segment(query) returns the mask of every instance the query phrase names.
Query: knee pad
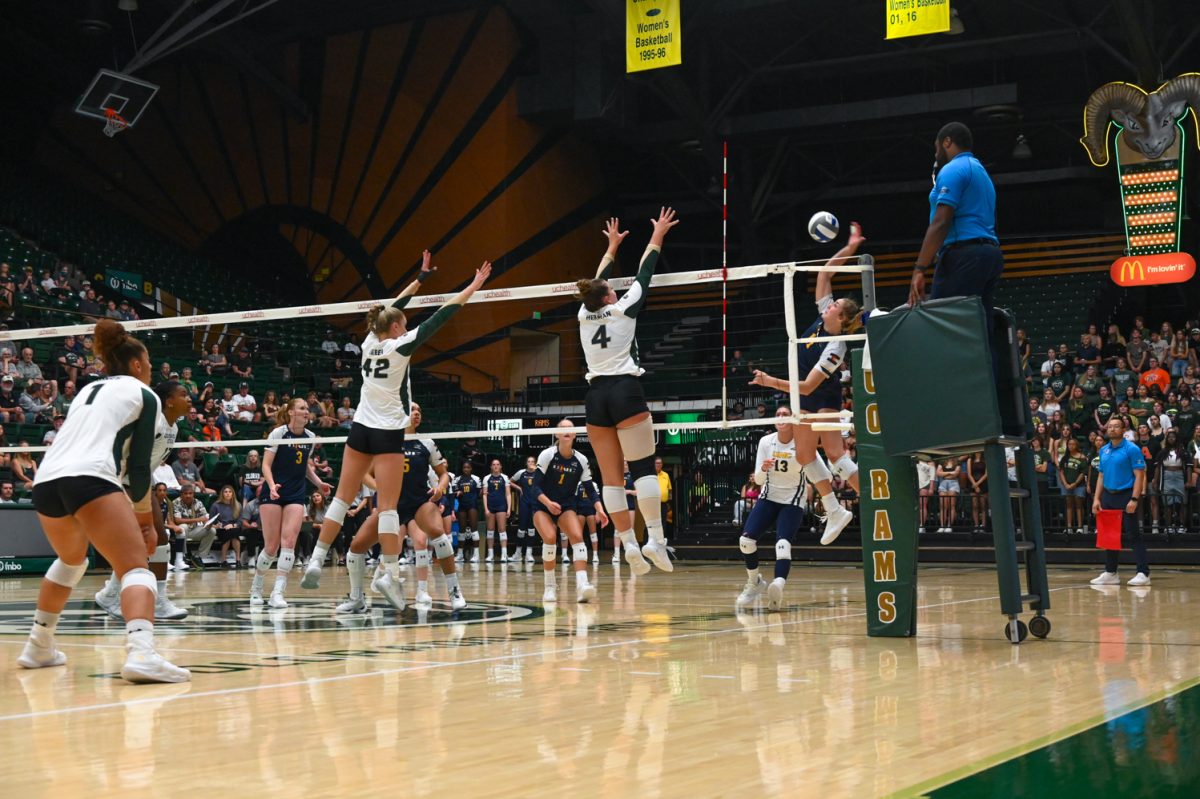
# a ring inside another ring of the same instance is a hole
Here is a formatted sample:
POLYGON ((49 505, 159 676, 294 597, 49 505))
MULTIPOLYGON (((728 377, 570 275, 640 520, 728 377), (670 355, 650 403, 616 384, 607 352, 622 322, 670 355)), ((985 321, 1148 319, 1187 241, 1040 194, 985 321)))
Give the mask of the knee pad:
POLYGON ((87 571, 88 563, 86 559, 78 565, 69 565, 60 559, 56 558, 45 574, 45 578, 51 582, 72 589, 78 584, 87 571))
POLYGON ((343 525, 345 520, 346 514, 349 508, 348 504, 336 496, 330 503, 325 515, 325 518, 334 522, 339 525, 343 525))
POLYGON ((833 478, 823 459, 818 455, 813 462, 802 466, 805 477, 815 486, 818 482, 829 481, 833 478))
POLYGON ((657 505, 661 505, 661 488, 657 476, 652 473, 638 477, 634 480, 634 488, 637 493, 637 501, 640 506, 644 502, 651 501, 657 505))
MULTIPOLYGON (((629 462, 632 469, 634 462, 647 458, 653 458, 655 451, 654 433, 651 419, 647 417, 646 419, 632 426, 624 428, 618 428, 617 435, 625 459, 629 462)), ((654 463, 651 461, 651 469, 654 463)))
POLYGON ((542 548, 542 557, 543 561, 548 561, 552 562, 556 560, 557 554, 557 545, 554 543, 543 543, 542 548))
POLYGON ((627 510, 627 502, 624 488, 620 486, 606 486, 602 487, 601 492, 603 504, 609 514, 619 511, 627 510))
POLYGON ((587 562, 588 556, 586 544, 581 542, 576 544, 571 545, 572 553, 572 560, 575 562, 587 562))
POLYGON ((264 548, 259 554, 256 560, 256 570, 260 573, 264 573, 270 570, 275 561, 275 556, 268 554, 264 548))
POLYGON ((428 567, 431 565, 431 555, 430 551, 426 549, 427 550, 418 550, 415 554, 415 565, 417 568, 428 567))
POLYGON ((149 559, 149 563, 168 563, 170 559, 170 544, 164 544, 157 547, 149 559))
POLYGON ((121 579, 121 592, 131 587, 138 586, 147 588, 157 596, 157 580, 153 574, 145 568, 132 569, 125 573, 121 579))
POLYGON ((506 532, 499 532, 499 539, 502 544, 506 543, 508 539, 508 536, 506 532))
POLYGON ((487 542, 491 543, 494 539, 495 533, 494 531, 489 529, 486 533, 486 538, 487 542))
POLYGON ((381 535, 399 535, 400 528, 398 512, 394 510, 380 511, 378 525, 378 533, 381 535))
POLYGON ((278 561, 278 568, 280 572, 288 573, 293 569, 295 558, 293 549, 281 549, 278 561))
POLYGON ((430 540, 430 545, 432 548, 434 555, 439 561, 454 556, 454 550, 450 539, 447 535, 443 534, 430 540))
POLYGON ((755 553, 758 547, 756 539, 751 538, 743 535, 739 539, 739 548, 742 553, 748 555, 755 553))
POLYGON ((848 480, 858 472, 857 464, 851 459, 848 453, 844 453, 840 458, 831 464, 831 469, 832 473, 841 479, 848 480))
POLYGON ((470 535, 473 542, 479 542, 481 539, 480 533, 476 530, 472 530, 470 535))
POLYGON ((776 560, 791 560, 791 543, 785 539, 779 539, 775 545, 776 560))

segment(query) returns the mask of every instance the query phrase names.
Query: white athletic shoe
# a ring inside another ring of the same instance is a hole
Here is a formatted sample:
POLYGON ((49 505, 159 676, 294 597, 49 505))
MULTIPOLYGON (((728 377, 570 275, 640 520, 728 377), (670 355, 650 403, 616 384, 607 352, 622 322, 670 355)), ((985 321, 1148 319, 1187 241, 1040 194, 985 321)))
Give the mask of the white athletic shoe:
POLYGON ((288 607, 288 604, 285 599, 283 594, 279 592, 272 592, 269 599, 268 604, 271 609, 284 609, 288 607))
POLYGON ((624 550, 626 563, 630 565, 631 573, 635 576, 641 576, 649 573, 651 567, 649 562, 644 558, 640 549, 636 546, 625 546, 624 550))
POLYGON ((154 616, 155 620, 180 620, 185 619, 189 615, 188 611, 175 605, 165 593, 159 592, 157 595, 154 616))
POLYGON ((564 564, 568 564, 572 562, 571 553, 569 549, 564 549, 562 561, 564 564))
POLYGON ((319 588, 322 572, 321 564, 311 558, 305 569, 300 582, 301 587, 305 589, 315 589, 319 588))
POLYGON ((665 544, 661 544, 653 539, 649 539, 646 544, 641 547, 641 553, 651 561, 656 567, 665 572, 673 572, 673 567, 669 553, 665 544))
POLYGON ((494 562, 494 551, 489 551, 486 557, 485 562, 490 563, 494 562))
POLYGON ((67 659, 65 654, 53 647, 41 647, 32 640, 27 640, 23 649, 17 660, 18 665, 26 669, 33 669, 66 665, 67 659))
POLYGON ((597 598, 597 592, 595 587, 589 583, 577 587, 577 602, 586 604, 597 598))
POLYGON ((263 606, 264 602, 261 592, 252 592, 249 597, 249 603, 252 608, 259 608, 263 606))
POLYGON ((404 566, 409 565, 409 558, 406 556, 401 556, 398 560, 398 564, 404 566))
POLYGON ((591 562, 594 564, 599 564, 600 563, 598 552, 593 551, 591 562))
POLYGON ((1151 580, 1148 574, 1140 572, 1138 572, 1135 576, 1128 581, 1126 585, 1133 586, 1145 586, 1150 584, 1151 580))
POLYGON ((372 590, 382 595, 398 611, 403 611, 406 606, 404 598, 391 578, 390 574, 385 570, 384 572, 373 579, 371 585, 372 590))
POLYGON ((820 541, 821 545, 827 545, 835 541, 846 527, 853 519, 853 513, 844 507, 840 506, 829 513, 826 522, 825 529, 820 541))
POLYGON ((545 603, 557 602, 557 590, 555 584, 550 584, 545 587, 542 601, 545 603))
POLYGON ((337 606, 336 611, 339 614, 361 614, 366 612, 367 608, 364 597, 349 597, 337 606))
POLYGON ((114 595, 106 592, 102 590, 96 593, 94 598, 97 605, 103 610, 111 616, 117 619, 123 620, 123 616, 119 593, 114 595))
POLYGON ((785 585, 785 580, 782 578, 776 578, 767 586, 768 606, 768 610, 773 611, 777 611, 782 608, 783 596, 783 592, 785 585))
POLYGON ((614 552, 611 561, 612 564, 617 565, 621 562, 619 552, 614 552))
POLYGON ((431 595, 426 591, 418 590, 415 595, 414 604, 418 606, 428 607, 431 606, 433 601, 431 595))
POLYGON ((1110 572, 1104 571, 1098 576, 1090 581, 1090 585, 1114 585, 1119 584, 1120 581, 1118 575, 1114 572, 1110 572))
POLYGON ((467 606, 467 601, 463 595, 460 587, 455 587, 449 592, 451 607, 452 611, 456 611, 461 610, 467 606))
POLYGON ((737 598, 735 604, 738 607, 742 607, 752 604, 759 599, 762 593, 767 588, 767 584, 760 574, 755 582, 751 582, 748 580, 742 591, 737 598))
POLYGON ((147 649, 132 645, 127 645, 128 655, 125 663, 121 670, 121 677, 132 683, 177 683, 190 681, 190 672, 169 662, 153 649, 147 649))
POLYGON ((525 563, 532 564, 534 561, 534 556, 532 546, 526 550, 524 561, 525 563))
POLYGON ((478 564, 480 562, 478 550, 472 553, 470 563, 474 564, 478 564))

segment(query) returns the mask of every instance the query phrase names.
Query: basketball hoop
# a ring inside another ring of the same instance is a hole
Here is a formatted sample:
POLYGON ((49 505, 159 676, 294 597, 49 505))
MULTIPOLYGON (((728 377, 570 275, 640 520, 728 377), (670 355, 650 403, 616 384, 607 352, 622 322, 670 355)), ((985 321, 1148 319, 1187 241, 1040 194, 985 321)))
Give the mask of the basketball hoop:
POLYGON ((105 121, 104 132, 106 136, 111 138, 128 127, 128 123, 121 115, 111 108, 104 108, 105 121))

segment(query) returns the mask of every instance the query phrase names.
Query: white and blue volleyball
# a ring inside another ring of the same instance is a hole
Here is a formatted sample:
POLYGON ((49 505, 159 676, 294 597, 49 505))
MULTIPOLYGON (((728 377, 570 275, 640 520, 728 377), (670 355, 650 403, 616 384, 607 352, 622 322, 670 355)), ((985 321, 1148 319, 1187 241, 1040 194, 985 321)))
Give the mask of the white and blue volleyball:
POLYGON ((840 228, 838 220, 832 213, 822 211, 814 214, 808 222, 808 234, 816 241, 820 243, 828 243, 837 237, 840 228))

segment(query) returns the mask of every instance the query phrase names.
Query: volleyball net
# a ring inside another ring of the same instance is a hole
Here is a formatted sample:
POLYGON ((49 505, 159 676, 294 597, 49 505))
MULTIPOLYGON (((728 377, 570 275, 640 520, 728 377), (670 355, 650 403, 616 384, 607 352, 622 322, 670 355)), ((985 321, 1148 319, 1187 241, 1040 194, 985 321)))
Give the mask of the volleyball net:
MULTIPOLYGON (((873 259, 861 254, 836 267, 825 267, 825 260, 777 263, 655 275, 638 321, 637 356, 644 373, 642 382, 661 442, 674 443, 746 436, 740 428, 772 426, 775 407, 784 402, 799 409, 796 348, 808 342, 799 334, 812 314, 810 282, 822 269, 842 273, 839 281, 868 308, 874 307, 873 259), (750 385, 753 368, 789 378, 790 392, 750 385)), ((488 452, 523 457, 550 444, 561 418, 578 422, 570 431, 583 435, 586 363, 579 337, 574 282, 506 287, 503 274, 475 294, 411 359, 413 398, 423 409, 419 436, 446 443, 473 438, 488 452)), ((319 444, 335 446, 345 442, 343 403, 356 407, 361 386, 360 355, 354 351, 363 338, 365 312, 388 299, 170 316, 122 323, 148 346, 156 383, 176 373, 197 386, 196 413, 182 420, 178 447, 236 450, 262 446, 275 421, 262 412, 290 395, 322 401, 321 417, 311 424, 319 444), (216 413, 221 441, 194 434, 208 422, 207 410, 216 413), (257 406, 248 414, 228 410, 241 401, 242 383, 257 406), (227 362, 211 370, 201 360, 215 346, 227 362)), ((79 388, 88 381, 87 359, 63 358, 66 336, 88 336, 94 325, 66 323, 37 328, 0 331, 0 348, 32 349, 46 381, 56 379, 62 393, 70 381, 79 388)), ((27 414, 23 423, 9 419, 1 452, 42 451, 45 432, 53 427, 50 413, 27 414)), ((405 310, 411 328, 455 295, 451 292, 413 296, 405 310)), ((847 429, 851 418, 848 410, 822 414, 793 413, 792 421, 824 429, 847 429)), ((619 293, 633 284, 630 276, 609 281, 619 293)), ((863 333, 821 340, 863 341, 863 333)))

